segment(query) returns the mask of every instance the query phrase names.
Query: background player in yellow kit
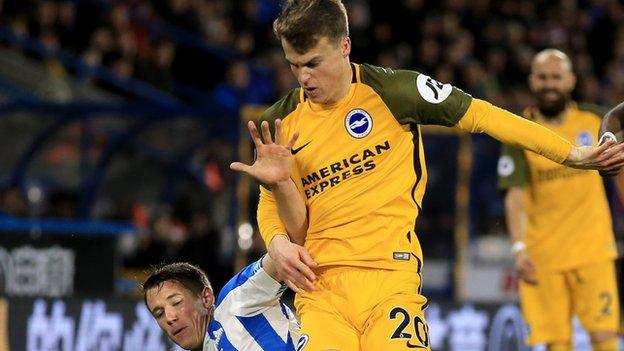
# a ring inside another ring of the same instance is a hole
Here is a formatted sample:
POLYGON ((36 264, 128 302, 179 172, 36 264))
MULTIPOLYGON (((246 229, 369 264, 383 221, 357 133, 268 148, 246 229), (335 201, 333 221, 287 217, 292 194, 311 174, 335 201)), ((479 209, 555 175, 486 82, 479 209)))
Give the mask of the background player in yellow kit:
POLYGON ((250 127, 258 157, 252 166, 233 162, 232 169, 247 172, 262 183, 258 213, 260 231, 281 276, 299 293, 295 302, 302 324, 302 334, 298 345, 304 350, 405 350, 430 348, 424 313, 427 301, 421 294, 422 253, 416 234, 416 219, 420 211, 427 177, 419 124, 454 126, 472 132, 485 132, 500 140, 530 149, 558 162, 581 168, 621 167, 624 157, 623 146, 610 141, 601 147, 574 147, 555 133, 417 72, 385 69, 364 64, 351 64, 349 57, 351 47, 345 8, 339 0, 302 0, 288 2, 273 26, 300 86, 263 113, 260 132, 251 122, 250 127), (275 142, 269 130, 275 121, 275 142))
MULTIPOLYGON (((572 315, 576 315, 590 334, 593 350, 617 350, 617 331, 619 323, 619 305, 614 260, 617 254, 608 202, 602 180, 598 172, 567 168, 539 155, 505 145, 499 163, 499 186, 507 190, 505 198, 506 217, 515 255, 516 268, 520 279, 519 289, 523 314, 529 326, 528 343, 532 345, 546 343, 549 350, 572 350, 572 315)), ((533 59, 529 81, 530 88, 535 97, 536 105, 525 110, 525 118, 546 126, 576 145, 596 145, 603 112, 591 106, 574 103, 570 98, 576 79, 569 59, 562 51, 547 49, 537 54, 533 59)))

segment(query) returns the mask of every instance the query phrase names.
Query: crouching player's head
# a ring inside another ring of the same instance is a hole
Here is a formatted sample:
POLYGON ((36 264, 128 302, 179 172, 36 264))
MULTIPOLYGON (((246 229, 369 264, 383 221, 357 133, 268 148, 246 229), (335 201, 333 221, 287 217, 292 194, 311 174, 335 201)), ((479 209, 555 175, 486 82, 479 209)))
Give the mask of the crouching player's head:
POLYGON ((171 340, 181 347, 188 350, 202 350, 205 336, 207 331, 208 323, 212 320, 214 311, 214 295, 209 281, 205 273, 199 268, 187 263, 175 263, 156 267, 142 286, 145 304, 161 328, 171 340))

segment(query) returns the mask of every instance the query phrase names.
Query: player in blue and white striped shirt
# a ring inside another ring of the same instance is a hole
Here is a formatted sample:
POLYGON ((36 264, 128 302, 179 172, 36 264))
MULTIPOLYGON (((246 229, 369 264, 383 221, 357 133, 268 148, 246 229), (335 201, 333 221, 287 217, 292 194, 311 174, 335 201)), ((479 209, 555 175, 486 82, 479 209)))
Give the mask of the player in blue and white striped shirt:
POLYGON ((295 350, 294 343, 297 339, 299 331, 299 325, 292 311, 279 300, 286 287, 277 280, 278 276, 270 256, 265 255, 262 259, 246 267, 230 280, 219 293, 215 307, 215 299, 208 279, 203 271, 189 263, 177 263, 165 265, 156 269, 148 278, 143 285, 145 303, 161 328, 171 340, 184 349, 196 351, 262 350, 281 351, 295 350))

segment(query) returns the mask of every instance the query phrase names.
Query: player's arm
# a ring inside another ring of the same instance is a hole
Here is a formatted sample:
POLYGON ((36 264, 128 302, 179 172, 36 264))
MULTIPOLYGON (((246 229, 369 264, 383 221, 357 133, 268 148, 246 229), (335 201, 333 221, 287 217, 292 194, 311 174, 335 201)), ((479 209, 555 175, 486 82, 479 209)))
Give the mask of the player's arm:
POLYGON ((576 147, 546 128, 522 118, 482 100, 474 98, 449 84, 444 84, 418 72, 401 70, 396 71, 367 65, 361 65, 362 81, 375 89, 400 124, 432 124, 459 128, 472 133, 484 132, 504 143, 524 148, 571 167, 585 169, 608 169, 624 166, 624 143, 616 145, 611 141, 597 147, 576 147))
POLYGON ((474 133, 483 132, 506 144, 520 147, 535 152, 552 160, 570 167, 584 169, 596 169, 600 170, 618 168, 624 166, 624 144, 616 144, 612 141, 607 142, 600 146, 575 146, 549 129, 532 122, 480 99, 473 99, 469 107, 457 124, 457 128, 474 133))
MULTIPOLYGON (((609 140, 615 142, 621 143, 624 139, 624 132, 623 128, 624 122, 624 103, 621 103, 606 113, 603 118, 602 121, 599 134, 599 145, 601 145, 609 140)), ((617 168, 605 170, 601 170, 600 174, 604 176, 614 176, 620 173, 621 168, 617 166, 617 168)), ((616 180, 616 184, 620 190, 620 194, 624 193, 624 184, 622 184, 621 176, 616 180)))
MULTIPOLYGON (((306 204, 291 178, 292 162, 291 150, 298 136, 296 132, 288 142, 282 141, 281 120, 277 119, 275 123, 275 140, 271 135, 268 121, 261 122, 262 139, 254 122, 248 122, 248 128, 256 149, 256 159, 252 165, 248 165, 238 162, 231 163, 231 169, 247 173, 269 189, 275 200, 277 212, 287 231, 285 234, 292 238, 296 243, 303 244, 308 225, 306 204)), ((265 243, 269 244, 270 240, 265 243)))
POLYGON ((303 246, 292 242, 284 225, 276 214, 278 206, 272 192, 260 186, 260 198, 257 213, 257 219, 261 235, 266 244, 269 255, 272 260, 271 265, 275 266, 277 274, 285 281, 288 286, 296 292, 300 292, 303 290, 311 291, 315 289, 312 283, 316 278, 311 269, 317 265, 303 246))
POLYGON ((271 186, 271 191, 274 197, 279 217, 283 222, 286 228, 288 237, 296 244, 303 246, 308 226, 307 209, 299 191, 293 181, 289 178, 288 180, 279 182, 271 186))
POLYGON ((618 105, 606 113, 602 120, 600 131, 600 144, 606 139, 610 139, 616 142, 622 142, 624 139, 624 102, 618 105))
POLYGON ((513 251, 524 250, 524 236, 526 225, 526 214, 524 204, 524 189, 521 187, 511 187, 507 189, 504 200, 506 213, 506 220, 510 238, 515 247, 513 251))
POLYGON ((527 218, 524 203, 524 189, 520 187, 510 187, 506 192, 504 201, 505 205, 505 214, 509 235, 512 242, 512 253, 514 254, 516 269, 519 278, 531 284, 537 283, 535 276, 535 267, 532 260, 526 252, 526 245, 524 240, 526 229, 527 218))
POLYGON ((227 308, 228 312, 238 316, 246 316, 255 315, 271 308, 279 307, 279 301, 285 289, 284 285, 279 278, 273 262, 268 255, 264 255, 261 259, 251 264, 244 268, 237 274, 222 288, 217 299, 217 307, 222 306, 227 308))
POLYGON ((275 122, 275 143, 271 135, 268 122, 261 122, 262 138, 253 121, 248 123, 249 131, 256 148, 256 159, 252 166, 237 162, 231 164, 231 169, 244 172, 255 178, 262 184, 257 216, 261 234, 267 246, 270 255, 277 263, 278 271, 280 275, 293 290, 298 291, 302 289, 315 290, 311 282, 316 278, 310 268, 316 265, 305 248, 300 245, 291 242, 291 237, 298 243, 303 244, 308 223, 307 218, 307 209, 304 201, 291 178, 292 160, 291 150, 297 138, 297 133, 286 143, 282 142, 281 122, 278 118, 275 122))
POLYGON ((503 145, 500 159, 498 165, 498 176, 499 174, 498 186, 501 190, 505 190, 504 204, 508 232, 512 243, 512 253, 514 254, 516 271, 519 278, 531 284, 536 283, 535 274, 535 267, 532 260, 526 250, 525 238, 527 219, 527 215, 524 200, 525 192, 528 176, 528 166, 523 151, 508 145, 503 145))

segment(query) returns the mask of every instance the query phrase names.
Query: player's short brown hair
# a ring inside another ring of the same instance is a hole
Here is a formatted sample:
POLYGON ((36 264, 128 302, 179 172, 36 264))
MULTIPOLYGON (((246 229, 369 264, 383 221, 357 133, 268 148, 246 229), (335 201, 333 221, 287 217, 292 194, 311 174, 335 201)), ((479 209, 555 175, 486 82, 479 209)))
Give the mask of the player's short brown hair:
POLYGON ((177 263, 165 264, 154 267, 146 280, 141 287, 145 303, 147 306, 147 291, 153 288, 158 288, 164 283, 168 281, 175 281, 180 283, 185 288, 195 295, 201 295, 202 291, 207 287, 212 289, 209 279, 203 270, 189 263, 183 262, 177 263))
POLYGON ((344 37, 348 36, 348 21, 346 9, 341 0, 286 0, 280 16, 273 22, 273 30, 278 39, 285 39, 298 53, 305 53, 311 48, 315 46, 320 38, 326 37, 337 44, 344 37))

